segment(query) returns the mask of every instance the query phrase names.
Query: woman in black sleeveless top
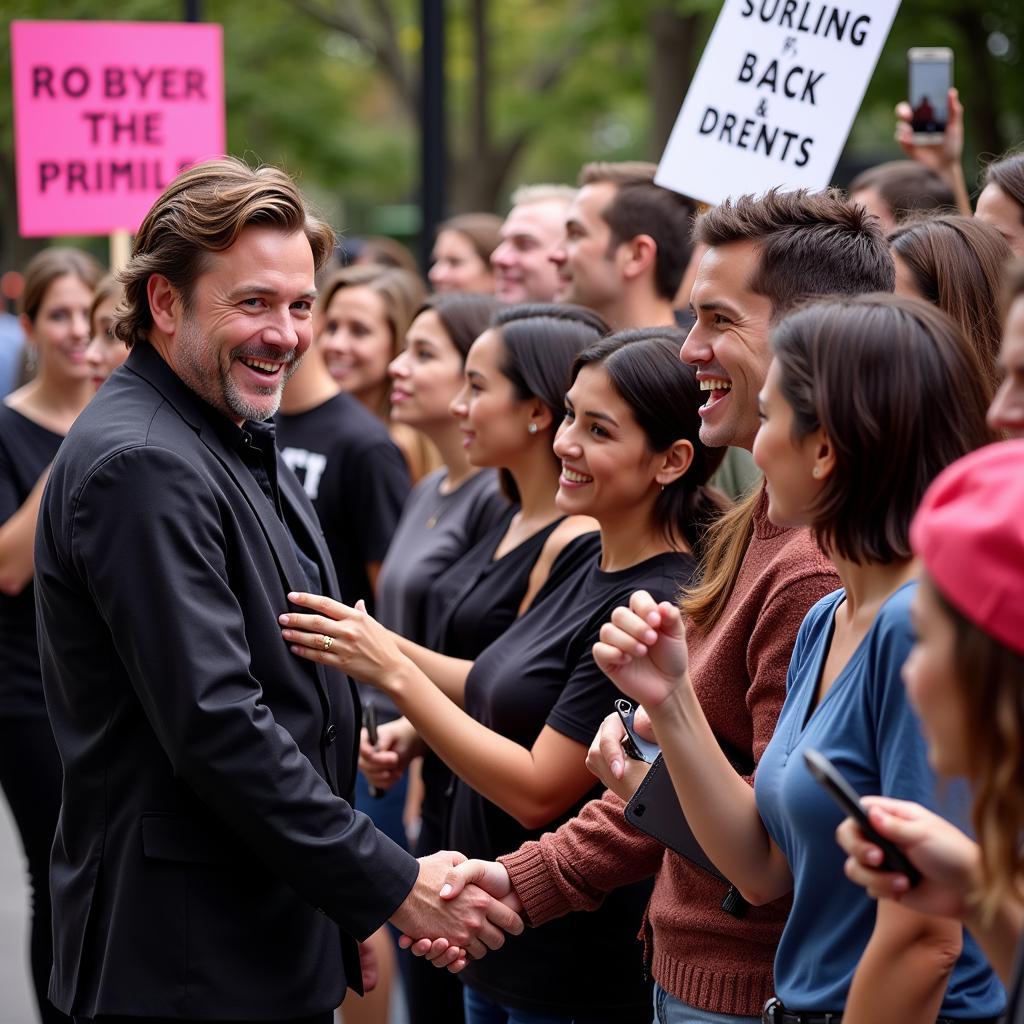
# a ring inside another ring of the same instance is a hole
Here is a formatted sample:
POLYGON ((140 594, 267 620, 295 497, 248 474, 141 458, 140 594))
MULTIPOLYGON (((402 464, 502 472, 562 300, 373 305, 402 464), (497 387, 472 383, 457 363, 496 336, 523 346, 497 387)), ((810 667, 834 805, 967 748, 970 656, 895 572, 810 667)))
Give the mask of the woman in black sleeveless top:
MULTIPOLYGON (((601 537, 582 536, 566 547, 530 607, 472 662, 444 658, 425 672, 369 617, 325 599, 293 594, 290 599, 323 615, 284 615, 285 637, 298 655, 349 669, 389 692, 458 775, 450 834, 464 853, 483 858, 556 826, 595 790, 584 763, 588 743, 618 692, 596 667, 590 651, 617 598, 640 586, 672 598, 694 571, 693 545, 699 543, 703 523, 719 506, 703 485, 721 457, 699 444, 698 390, 694 375, 678 361, 678 331, 627 332, 594 345, 581 355, 554 450, 561 456, 558 508, 598 518, 601 537), (324 651, 324 635, 334 638, 324 651)), ((463 973, 470 1022, 508 1018, 516 1010, 560 1021, 640 1022, 650 1020, 650 992, 642 977, 640 951, 635 941, 646 893, 625 891, 583 922, 570 920, 566 927, 529 930, 463 973), (593 982, 615 977, 615 986, 593 982)))
MULTIPOLYGON (((603 323, 591 313, 571 307, 519 306, 502 311, 469 352, 466 387, 452 406, 468 439, 466 449, 471 465, 501 469, 503 489, 515 503, 469 552, 446 569, 431 586, 424 605, 429 650, 403 637, 402 650, 422 667, 439 664, 435 653, 470 661, 509 626, 541 586, 566 543, 597 525, 586 517, 567 517, 555 507, 559 466, 550 449, 574 358, 605 331, 603 323)), ((377 788, 385 791, 401 777, 413 756, 422 755, 423 798, 420 833, 414 850, 419 857, 444 846, 452 784, 451 771, 420 741, 409 721, 402 719, 380 727, 378 750, 363 743, 360 769, 377 788)), ((456 979, 416 960, 405 968, 411 1024, 457 1023, 462 1014, 462 987, 456 979)))
POLYGON ((62 769, 44 703, 37 645, 33 577, 33 539, 40 500, 50 464, 69 428, 95 391, 85 353, 89 342, 89 311, 100 270, 92 257, 76 249, 46 249, 26 267, 21 322, 39 367, 35 378, 0 402, 0 781, 18 828, 25 854, 32 897, 30 946, 33 981, 41 1018, 47 1024, 68 1020, 46 998, 52 958, 48 865, 61 799, 62 769))

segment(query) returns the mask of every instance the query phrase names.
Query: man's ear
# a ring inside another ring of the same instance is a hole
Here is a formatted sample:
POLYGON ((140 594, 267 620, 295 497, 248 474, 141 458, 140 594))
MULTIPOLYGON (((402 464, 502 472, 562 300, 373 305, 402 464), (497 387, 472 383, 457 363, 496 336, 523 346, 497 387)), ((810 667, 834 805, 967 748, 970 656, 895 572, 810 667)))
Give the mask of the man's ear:
POLYGON ((655 475, 655 481, 663 487, 672 484, 687 472, 692 463, 694 455, 694 445, 687 439, 677 439, 667 451, 657 456, 661 461, 660 466, 655 475))
POLYGON ((180 294, 167 278, 158 274, 152 274, 147 281, 147 297, 154 326, 165 335, 172 336, 177 332, 183 306, 180 294))
POLYGON ((639 234, 623 244, 626 254, 622 269, 623 275, 628 279, 635 279, 653 269, 657 256, 657 244, 651 236, 644 234, 639 234))

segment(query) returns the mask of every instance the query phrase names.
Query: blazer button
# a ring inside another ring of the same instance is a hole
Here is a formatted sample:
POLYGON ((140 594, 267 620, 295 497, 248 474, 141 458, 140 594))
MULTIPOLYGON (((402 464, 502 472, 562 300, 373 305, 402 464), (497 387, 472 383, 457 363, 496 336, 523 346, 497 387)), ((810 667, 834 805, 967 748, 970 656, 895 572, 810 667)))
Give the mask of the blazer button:
POLYGON ((325 739, 327 744, 331 744, 336 741, 338 731, 336 725, 332 724, 328 726, 325 732, 325 739))

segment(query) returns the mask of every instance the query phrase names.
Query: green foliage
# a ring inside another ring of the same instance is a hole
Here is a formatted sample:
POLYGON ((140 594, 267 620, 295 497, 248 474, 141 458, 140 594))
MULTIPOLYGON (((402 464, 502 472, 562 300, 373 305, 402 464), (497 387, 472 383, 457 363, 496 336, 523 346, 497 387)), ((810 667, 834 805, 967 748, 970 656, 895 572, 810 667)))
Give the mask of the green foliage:
MULTIPOLYGON (((419 5, 413 0, 270 0, 257 4, 228 0, 206 0, 203 17, 224 25, 229 149, 236 154, 281 164, 294 173, 333 222, 349 231, 374 231, 378 208, 415 201, 418 140, 413 95, 396 85, 396 68, 415 92, 419 74, 419 5)), ((492 201, 499 208, 515 185, 524 181, 572 181, 580 164, 588 159, 658 158, 651 145, 651 14, 657 9, 692 18, 702 46, 722 0, 492 0, 486 5, 489 67, 486 152, 473 125, 477 86, 470 0, 448 0, 447 104, 453 173, 484 174, 483 162, 502 160, 492 201)), ((973 179, 978 155, 1024 139, 1024 3, 1013 0, 904 0, 851 136, 845 159, 849 166, 897 157, 891 108, 905 94, 905 51, 911 45, 950 45, 956 53, 956 76, 967 110, 968 176, 973 179)), ((109 2, 84 0, 5 0, 5 13, 15 18, 102 19, 110 16, 109 2)), ((0 50, 0 189, 10 190, 12 154, 9 34, 3 33, 0 50)), ((116 16, 126 20, 164 20, 180 14, 182 4, 151 0, 120 0, 116 16)))

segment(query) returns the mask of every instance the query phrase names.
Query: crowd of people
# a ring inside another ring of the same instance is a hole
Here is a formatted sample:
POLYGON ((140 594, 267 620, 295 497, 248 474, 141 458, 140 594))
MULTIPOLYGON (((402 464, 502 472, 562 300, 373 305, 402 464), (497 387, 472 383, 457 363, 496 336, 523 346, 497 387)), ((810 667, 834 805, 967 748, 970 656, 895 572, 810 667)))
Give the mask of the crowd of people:
POLYGON ((22 381, 0 401, 0 781, 22 838, 32 902, 30 972, 42 1021, 332 1021, 384 1024, 399 984, 413 1024, 737 1024, 910 1024, 1024 1022, 1024 152, 990 163, 973 206, 961 160, 963 112, 954 90, 942 144, 915 144, 902 106, 898 135, 909 159, 869 169, 844 190, 768 191, 705 208, 656 184, 650 163, 586 163, 576 185, 525 185, 506 214, 464 213, 441 223, 427 275, 389 238, 341 248, 283 172, 224 158, 186 170, 156 202, 135 237, 129 264, 110 276, 78 249, 47 248, 24 268, 22 381), (639 826, 632 807, 666 773, 700 857, 639 826), (804 763, 821 752, 863 797, 869 826, 848 818, 804 763))

